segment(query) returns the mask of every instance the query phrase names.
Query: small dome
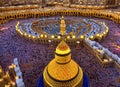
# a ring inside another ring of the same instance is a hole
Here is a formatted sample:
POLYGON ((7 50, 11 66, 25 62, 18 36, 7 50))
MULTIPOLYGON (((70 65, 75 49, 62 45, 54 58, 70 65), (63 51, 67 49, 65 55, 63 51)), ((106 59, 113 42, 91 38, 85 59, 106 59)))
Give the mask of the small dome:
POLYGON ((64 55, 70 53, 71 51, 69 47, 65 41, 63 39, 57 47, 55 53, 60 55, 64 55))
MULTIPOLYGON (((77 77, 77 73, 79 72, 78 68, 79 70, 79 67, 75 61, 71 60, 69 63, 63 64, 56 63, 56 61, 55 60, 51 61, 48 65, 48 69, 47 67, 49 75, 53 78, 59 81, 67 81, 73 79, 76 75, 77 77)), ((82 70, 80 70, 81 76, 82 74, 82 70)))

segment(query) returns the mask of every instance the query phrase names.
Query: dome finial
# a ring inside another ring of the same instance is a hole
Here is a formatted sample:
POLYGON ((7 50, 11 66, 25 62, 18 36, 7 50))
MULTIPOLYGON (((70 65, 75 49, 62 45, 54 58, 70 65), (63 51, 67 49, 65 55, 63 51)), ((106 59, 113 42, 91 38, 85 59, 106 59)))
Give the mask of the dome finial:
POLYGON ((58 45, 56 49, 56 54, 64 55, 70 53, 71 51, 69 47, 65 41, 63 39, 58 45))

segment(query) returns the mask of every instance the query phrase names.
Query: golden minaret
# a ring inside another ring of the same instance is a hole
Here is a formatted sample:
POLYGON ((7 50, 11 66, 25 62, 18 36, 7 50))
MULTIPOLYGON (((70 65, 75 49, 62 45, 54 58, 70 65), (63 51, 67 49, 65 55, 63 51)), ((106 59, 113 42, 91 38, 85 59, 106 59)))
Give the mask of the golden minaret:
POLYGON ((69 47, 63 39, 57 47, 55 53, 55 57, 45 68, 43 73, 44 81, 44 86, 47 87, 82 87, 83 77, 83 72, 81 68, 76 62, 71 59, 71 51, 69 47))
POLYGON ((66 31, 66 26, 64 18, 64 17, 63 15, 61 20, 60 27, 60 31, 61 35, 65 35, 66 31))

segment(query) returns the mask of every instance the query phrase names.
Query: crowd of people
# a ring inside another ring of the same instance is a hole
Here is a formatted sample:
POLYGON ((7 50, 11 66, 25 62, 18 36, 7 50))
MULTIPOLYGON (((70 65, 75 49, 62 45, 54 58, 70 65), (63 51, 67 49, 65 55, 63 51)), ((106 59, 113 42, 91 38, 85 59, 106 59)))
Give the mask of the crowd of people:
POLYGON ((120 28, 119 30, 120 26, 119 24, 115 24, 114 22, 105 20, 106 23, 109 27, 109 32, 107 36, 101 43, 104 47, 108 48, 109 50, 115 54, 117 54, 120 58, 120 28))
POLYGON ((21 31, 33 36, 39 36, 37 32, 36 34, 35 30, 34 32, 32 28, 32 23, 30 23, 26 22, 28 23, 22 23, 24 24, 20 23, 22 24, 18 26, 22 28, 21 29, 19 28, 21 31))
MULTIPOLYGON (((12 63, 13 63, 14 58, 18 58, 18 60, 21 70, 23 76, 23 80, 25 84, 25 87, 36 87, 37 83, 37 81, 42 74, 45 67, 54 57, 54 52, 56 47, 54 45, 52 48, 47 45, 42 45, 36 42, 33 42, 24 38, 20 37, 17 33, 15 29, 15 25, 16 25, 18 20, 13 20, 15 21, 10 21, 10 22, 3 25, 1 26, 4 27, 8 27, 8 29, 1 31, 0 32, 0 65, 2 65, 3 69, 7 71, 7 67, 12 63)), ((72 59, 76 61, 87 75, 88 75, 88 79, 89 77, 91 87, 115 87, 120 86, 118 79, 120 78, 120 74, 118 70, 113 66, 114 67, 109 67, 105 68, 100 64, 95 56, 93 56, 89 50, 82 46, 81 49, 77 50, 75 46, 71 46, 73 47, 70 47, 72 52, 72 59)), ((107 48, 114 53, 118 54, 120 57, 120 50, 116 49, 117 48, 112 45, 112 42, 117 43, 115 44, 120 44, 120 42, 119 35, 120 31, 117 25, 110 21, 104 20, 101 21, 105 21, 109 27, 110 28, 108 36, 101 42, 102 45, 107 48), (112 39, 113 41, 111 41, 112 39), (113 32, 114 31, 116 32, 113 32)), ((23 22, 31 22, 37 19, 23 19, 18 21, 23 22)), ((94 19, 97 20, 99 19, 94 19)))

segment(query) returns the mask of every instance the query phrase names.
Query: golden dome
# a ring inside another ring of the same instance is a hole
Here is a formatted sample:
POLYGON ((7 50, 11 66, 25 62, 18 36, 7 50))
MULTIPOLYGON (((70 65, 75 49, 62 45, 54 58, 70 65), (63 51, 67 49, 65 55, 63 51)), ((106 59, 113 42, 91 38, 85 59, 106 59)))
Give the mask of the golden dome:
POLYGON ((83 72, 81 68, 79 66, 75 61, 71 60, 71 51, 69 47, 63 39, 57 47, 55 53, 56 53, 55 55, 55 59, 52 60, 45 69, 43 74, 44 78, 44 81, 45 87, 82 87, 83 76, 83 72))
POLYGON ((64 55, 70 53, 71 51, 69 47, 63 39, 57 47, 55 53, 57 54, 64 55))
POLYGON ((57 80, 61 81, 65 81, 70 80, 76 76, 78 72, 78 68, 79 68, 77 64, 72 60, 68 63, 64 64, 55 63, 57 62, 54 60, 50 62, 48 66, 48 72, 51 77, 57 80))

